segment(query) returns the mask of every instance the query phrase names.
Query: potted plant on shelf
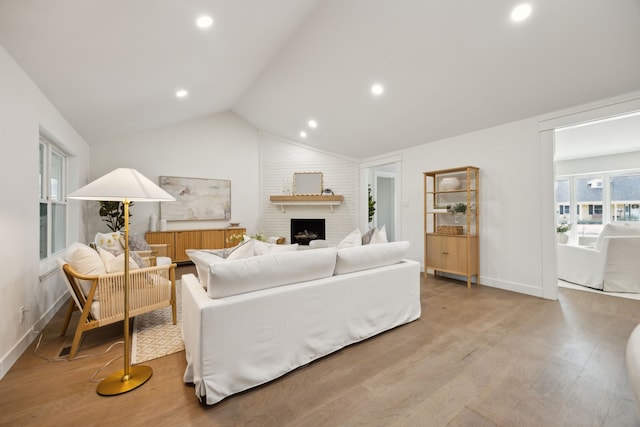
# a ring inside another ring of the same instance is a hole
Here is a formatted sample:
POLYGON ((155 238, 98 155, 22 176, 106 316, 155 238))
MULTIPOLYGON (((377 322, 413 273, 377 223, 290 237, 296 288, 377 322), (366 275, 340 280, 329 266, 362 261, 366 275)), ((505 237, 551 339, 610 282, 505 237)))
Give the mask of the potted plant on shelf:
POLYGON ((571 228, 571 224, 567 223, 562 223, 564 224, 558 224, 556 228, 557 235, 557 239, 558 243, 565 244, 567 243, 568 239, 568 232, 571 228))

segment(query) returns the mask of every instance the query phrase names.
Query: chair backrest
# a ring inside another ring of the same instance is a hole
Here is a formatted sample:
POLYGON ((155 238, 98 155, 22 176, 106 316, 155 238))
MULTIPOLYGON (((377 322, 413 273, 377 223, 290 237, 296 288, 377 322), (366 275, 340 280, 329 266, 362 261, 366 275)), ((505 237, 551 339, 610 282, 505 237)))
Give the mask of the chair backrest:
POLYGON ((86 299, 83 294, 77 281, 65 271, 64 266, 65 264, 69 264, 62 258, 57 256, 56 260, 63 274, 62 275, 68 290, 75 303, 78 308, 82 311, 85 303, 86 303, 86 299))
POLYGON ((602 244, 605 237, 620 236, 640 236, 640 226, 635 224, 625 223, 610 224, 605 225, 600 233, 596 242, 595 249, 599 251, 602 247, 602 244))

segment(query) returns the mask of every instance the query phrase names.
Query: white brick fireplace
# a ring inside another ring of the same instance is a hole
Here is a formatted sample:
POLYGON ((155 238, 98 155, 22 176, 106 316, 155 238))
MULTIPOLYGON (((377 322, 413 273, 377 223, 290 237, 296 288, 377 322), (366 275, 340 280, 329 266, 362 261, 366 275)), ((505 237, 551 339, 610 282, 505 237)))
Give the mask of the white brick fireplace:
POLYGON ((262 132, 259 137, 261 177, 261 215, 260 230, 267 236, 284 236, 290 244, 290 227, 291 219, 325 219, 325 227, 326 239, 330 245, 335 245, 358 226, 358 211, 360 204, 358 199, 359 177, 359 164, 357 160, 338 156, 303 146, 262 132), (323 172, 323 187, 331 189, 336 195, 341 195, 345 198, 340 205, 333 208, 333 214, 328 206, 287 206, 283 214, 280 207, 272 205, 269 198, 272 195, 282 195, 285 189, 290 190, 294 172, 323 172))

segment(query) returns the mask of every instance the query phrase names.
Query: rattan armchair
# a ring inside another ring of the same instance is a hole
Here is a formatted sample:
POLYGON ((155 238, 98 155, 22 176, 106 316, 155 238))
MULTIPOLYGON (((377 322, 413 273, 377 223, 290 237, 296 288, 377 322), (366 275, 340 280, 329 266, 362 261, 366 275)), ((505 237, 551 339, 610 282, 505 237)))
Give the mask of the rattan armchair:
MULTIPOLYGON (((62 330, 61 336, 65 335, 75 308, 78 308, 81 312, 69 355, 69 361, 74 358, 78 350, 84 332, 120 321, 124 320, 124 272, 113 273, 96 276, 83 275, 74 270, 72 266, 62 260, 58 260, 62 270, 72 297, 69 305, 62 330)), ((132 317, 171 305, 173 325, 177 323, 176 305, 175 264, 150 267, 130 271, 129 302, 129 316, 132 317)))

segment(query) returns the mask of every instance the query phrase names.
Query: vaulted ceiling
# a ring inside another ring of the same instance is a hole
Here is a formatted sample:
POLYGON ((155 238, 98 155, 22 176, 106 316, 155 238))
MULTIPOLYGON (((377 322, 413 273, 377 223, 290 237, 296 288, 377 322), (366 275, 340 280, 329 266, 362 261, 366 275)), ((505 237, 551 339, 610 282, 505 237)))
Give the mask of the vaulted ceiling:
POLYGON ((509 17, 515 1, 381 0, 0 0, 0 43, 90 144, 192 118, 231 110, 263 131, 358 159, 640 90, 640 0, 529 0, 533 13, 526 21, 512 22, 509 17), (214 26, 203 30, 195 26, 195 19, 204 13, 214 17, 214 26), (381 96, 371 95, 370 86, 378 82, 386 89, 381 96), (185 98, 175 98, 178 88, 189 92, 185 98), (318 121, 315 129, 307 125, 309 119, 318 121))

